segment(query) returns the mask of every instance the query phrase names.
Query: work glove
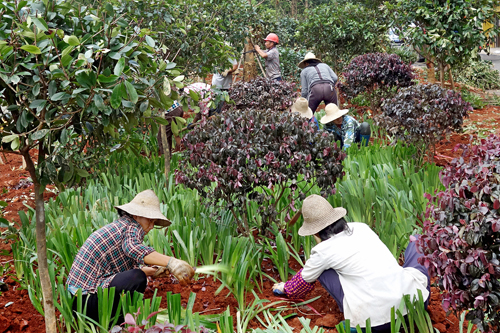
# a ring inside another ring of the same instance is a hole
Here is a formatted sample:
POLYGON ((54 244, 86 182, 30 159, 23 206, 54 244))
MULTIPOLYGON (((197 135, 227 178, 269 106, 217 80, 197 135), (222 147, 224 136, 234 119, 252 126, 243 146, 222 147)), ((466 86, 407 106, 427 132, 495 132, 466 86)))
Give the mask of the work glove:
POLYGON ((161 267, 155 274, 155 278, 157 273, 159 275, 169 272, 175 276, 179 282, 183 285, 187 284, 194 275, 196 271, 188 263, 182 260, 177 259, 171 256, 170 259, 166 267, 161 267))
POLYGON ((168 277, 169 272, 166 268, 166 267, 161 266, 163 267, 159 267, 155 273, 154 272, 153 278, 164 277, 168 277))
POLYGON ((284 289, 285 283, 283 282, 279 282, 281 283, 275 283, 273 286, 272 291, 273 289, 273 294, 276 296, 286 297, 287 295, 284 289))

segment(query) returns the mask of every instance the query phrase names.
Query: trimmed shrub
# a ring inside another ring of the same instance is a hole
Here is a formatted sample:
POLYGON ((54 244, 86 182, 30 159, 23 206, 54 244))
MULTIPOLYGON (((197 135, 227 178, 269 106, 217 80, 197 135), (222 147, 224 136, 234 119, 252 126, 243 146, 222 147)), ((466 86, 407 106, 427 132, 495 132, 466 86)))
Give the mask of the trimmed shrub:
POLYGON ((261 77, 257 77, 256 79, 248 82, 239 81, 234 84, 230 90, 229 94, 230 98, 234 101, 236 108, 242 110, 250 108, 258 108, 262 110, 283 111, 288 110, 292 105, 297 94, 294 91, 295 85, 296 84, 284 81, 279 82, 275 80, 261 77))
POLYGON ((500 310, 500 249, 500 137, 490 136, 489 138, 481 140, 480 144, 471 147, 461 146, 464 150, 462 157, 454 160, 441 172, 440 179, 448 189, 432 197, 428 195, 430 202, 427 209, 423 233, 417 244, 424 255, 420 262, 427 267, 432 277, 437 276, 440 287, 444 290, 442 307, 460 312, 469 310, 466 318, 476 324, 481 331, 492 331, 492 325, 498 325, 500 310))
POLYGON ((400 57, 394 54, 380 53, 372 53, 359 56, 352 60, 343 73, 343 79, 339 87, 341 92, 345 95, 347 99, 351 99, 366 91, 370 97, 370 104, 372 111, 377 112, 384 98, 388 98, 394 94, 394 90, 398 88, 412 86, 414 83, 413 79, 415 78, 410 65, 403 62, 400 57))
POLYGON ((401 89, 393 98, 385 100, 382 105, 382 114, 375 117, 375 123, 384 128, 393 135, 395 140, 402 140, 411 144, 420 145, 422 154, 431 146, 435 149, 435 143, 443 138, 448 134, 454 131, 459 131, 462 127, 464 117, 468 117, 468 112, 472 110, 471 104, 463 100, 460 93, 452 90, 448 90, 437 85, 419 85, 401 89))
POLYGON ((199 191, 205 199, 205 203, 215 206, 222 203, 221 210, 231 210, 235 219, 239 221, 241 230, 248 233, 249 229, 249 219, 261 227, 262 234, 274 222, 278 220, 280 213, 288 214, 293 207, 296 199, 303 199, 312 187, 311 179, 321 190, 321 194, 326 196, 334 193, 336 179, 343 176, 342 162, 346 154, 335 144, 333 134, 318 131, 306 120, 288 112, 272 112, 252 109, 244 110, 232 109, 207 120, 185 136, 182 141, 186 149, 175 173, 177 182, 199 191), (257 214, 248 214, 248 208, 252 202, 256 203, 257 214))

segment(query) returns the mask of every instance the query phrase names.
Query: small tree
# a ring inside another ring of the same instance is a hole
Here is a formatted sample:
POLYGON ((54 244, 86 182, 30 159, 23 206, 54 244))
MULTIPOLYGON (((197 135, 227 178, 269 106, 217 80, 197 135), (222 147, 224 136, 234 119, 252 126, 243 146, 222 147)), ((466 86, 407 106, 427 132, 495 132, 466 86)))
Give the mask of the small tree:
POLYGON ((334 142, 334 136, 326 132, 319 132, 305 119, 289 113, 250 109, 246 110, 231 110, 211 118, 184 137, 183 143, 187 148, 184 154, 184 158, 176 171, 176 181, 201 192, 207 204, 216 206, 223 200, 223 208, 231 211, 245 233, 249 233, 249 218, 258 221, 258 217, 249 215, 248 208, 249 202, 256 202, 261 220, 261 233, 264 233, 281 212, 289 212, 294 209, 294 201, 307 195, 313 186, 318 186, 324 196, 334 193, 336 179, 343 176, 342 163, 345 155, 334 142))
POLYGON ((258 108, 263 110, 278 111, 285 111, 290 109, 297 94, 295 91, 295 85, 296 84, 284 81, 279 82, 275 80, 259 77, 249 82, 239 81, 233 85, 229 93, 229 97, 234 101, 236 108, 242 110, 250 108, 258 108))
POLYGON ((432 197, 428 194, 429 203, 426 214, 427 219, 424 224, 424 231, 417 244, 424 255, 420 262, 429 269, 431 277, 436 277, 443 292, 443 307, 458 312, 469 311, 466 318, 476 325, 481 331, 498 332, 498 325, 500 310, 500 216, 499 212, 500 206, 500 138, 492 136, 487 139, 481 140, 480 144, 471 147, 463 146, 464 152, 461 158, 453 160, 440 174, 441 180, 447 189, 432 197))
MULTIPOLYGON (((391 24, 399 28, 400 33, 410 43, 432 64, 439 67, 441 84, 444 88, 444 73, 446 68, 451 68, 476 56, 478 48, 483 47, 489 48, 490 44, 494 41, 499 31, 498 27, 488 22, 494 22, 498 14, 495 10, 500 3, 496 0, 479 0, 475 1, 467 0, 432 1, 422 0, 409 1, 404 0, 398 0, 392 4, 387 3, 387 9, 392 20, 391 24)), ((453 90, 454 82, 450 70, 450 79, 453 90)))
POLYGON ((172 98, 162 91, 172 83, 181 85, 179 77, 175 82, 167 78, 180 74, 174 70, 175 64, 157 60, 156 45, 152 32, 124 19, 120 9, 109 4, 96 8, 76 6, 69 2, 48 0, 43 2, 29 1, 4 1, 0 6, 2 21, 0 28, 0 95, 7 110, 2 109, 1 118, 4 125, 1 134, 4 149, 24 156, 35 189, 37 253, 43 296, 46 332, 57 332, 52 290, 48 271, 45 232, 45 217, 43 195, 46 184, 56 184, 61 188, 70 181, 76 182, 89 175, 86 169, 92 165, 84 157, 89 148, 98 145, 105 147, 107 152, 111 149, 133 147, 129 134, 139 122, 145 121, 154 125, 151 107, 166 109, 172 104, 172 98), (38 156, 36 163, 32 158, 32 150, 37 150, 38 156))
POLYGON ((376 124, 386 129, 390 134, 394 135, 394 140, 402 140, 406 142, 420 146, 422 154, 431 146, 433 149, 433 157, 435 154, 435 144, 440 140, 453 131, 457 131, 461 129, 463 124, 463 119, 468 116, 468 112, 472 111, 471 104, 463 100, 460 93, 442 88, 438 85, 417 85, 410 87, 401 89, 393 98, 385 100, 382 105, 382 114, 375 117, 376 124))
POLYGON ((372 53, 354 57, 343 73, 343 79, 339 86, 341 92, 345 94, 348 99, 352 99, 362 93, 366 93, 370 101, 370 107, 373 112, 378 112, 383 99, 392 97, 395 93, 395 89, 402 87, 407 87, 413 85, 415 77, 411 68, 411 64, 407 64, 403 63, 400 57, 394 54, 380 53, 372 53))
POLYGON ((335 72, 340 73, 354 57, 362 54, 382 51, 382 47, 387 39, 385 35, 387 31, 387 22, 379 19, 379 11, 367 8, 362 5, 339 1, 333 1, 332 3, 320 5, 310 9, 305 13, 304 18, 297 30, 297 39, 306 49, 314 51, 315 55, 330 65, 335 72))

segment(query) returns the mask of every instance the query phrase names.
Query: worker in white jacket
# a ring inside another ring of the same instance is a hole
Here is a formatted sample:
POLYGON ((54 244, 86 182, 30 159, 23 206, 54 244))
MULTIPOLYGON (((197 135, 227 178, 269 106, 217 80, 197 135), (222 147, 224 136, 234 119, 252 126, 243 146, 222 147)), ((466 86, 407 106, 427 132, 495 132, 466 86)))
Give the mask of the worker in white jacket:
POLYGON ((311 255, 301 270, 291 279, 285 283, 278 283, 273 286, 273 291, 293 299, 302 298, 314 288, 314 283, 317 279, 336 301, 345 318, 350 320, 351 326, 365 328, 367 319, 371 320, 372 332, 390 332, 391 307, 399 308, 403 295, 410 295, 411 299, 421 291, 427 306, 430 293, 430 281, 427 269, 416 261, 422 255, 416 252, 415 242, 411 242, 405 252, 405 263, 402 268, 388 249, 366 223, 347 223, 344 218, 346 211, 343 207, 333 208, 326 199, 317 195, 311 195, 305 199, 302 208, 304 222, 298 233, 302 236, 313 235, 318 243, 311 251, 311 255))

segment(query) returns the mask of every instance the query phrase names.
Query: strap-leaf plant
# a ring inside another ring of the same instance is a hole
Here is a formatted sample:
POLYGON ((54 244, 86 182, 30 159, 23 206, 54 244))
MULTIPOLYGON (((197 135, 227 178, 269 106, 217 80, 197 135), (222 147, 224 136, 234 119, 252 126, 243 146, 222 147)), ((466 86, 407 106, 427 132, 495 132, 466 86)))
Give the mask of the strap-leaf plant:
POLYGON ((157 57, 153 32, 125 19, 120 8, 107 4, 93 8, 63 1, 5 1, 0 4, 0 13, 2 20, 0 27, 0 96, 2 107, 0 116, 3 124, 2 138, 3 150, 12 151, 23 156, 34 184, 36 208, 38 265, 43 295, 46 332, 56 332, 56 322, 52 292, 47 263, 43 193, 46 185, 55 184, 62 188, 64 183, 77 182, 90 175, 85 169, 91 166, 85 155, 95 146, 100 145, 104 154, 113 148, 112 140, 118 140, 120 148, 131 147, 130 133, 137 124, 146 120, 150 125, 154 125, 151 107, 166 109, 172 104, 172 98, 163 92, 164 85, 170 84, 168 80, 176 75, 173 63, 168 64, 157 57), (36 163, 32 158, 35 148, 38 154, 36 163))
POLYGON ((332 135, 327 132, 319 132, 304 119, 286 112, 272 112, 265 110, 248 109, 250 110, 232 110, 213 117, 202 123, 182 139, 186 150, 176 172, 176 181, 199 191, 207 204, 214 206, 222 205, 221 212, 231 210, 243 233, 249 233, 250 224, 259 225, 262 233, 274 222, 286 216, 294 208, 295 200, 304 198, 314 186, 318 186, 324 196, 335 193, 335 180, 343 175, 342 161, 345 155, 336 144, 332 135), (250 202, 255 202, 259 208, 255 214, 249 214, 250 202))

